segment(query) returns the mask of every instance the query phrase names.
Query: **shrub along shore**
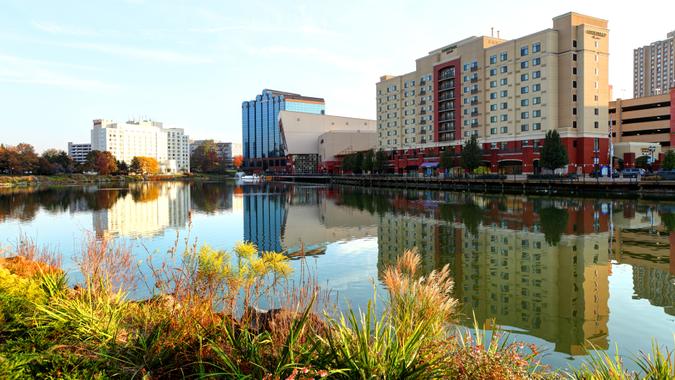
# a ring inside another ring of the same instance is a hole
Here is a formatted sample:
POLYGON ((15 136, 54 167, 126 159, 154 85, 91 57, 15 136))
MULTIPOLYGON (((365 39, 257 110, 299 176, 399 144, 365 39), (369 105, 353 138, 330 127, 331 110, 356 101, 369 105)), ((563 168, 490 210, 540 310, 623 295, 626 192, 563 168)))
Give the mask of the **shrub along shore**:
POLYGON ((60 269, 58 256, 24 238, 0 258, 0 378, 141 378, 154 379, 196 377, 255 379, 373 378, 466 379, 672 379, 675 375, 675 354, 654 347, 650 353, 638 354, 635 360, 643 373, 630 373, 623 368, 622 359, 596 354, 579 370, 551 370, 539 364, 537 347, 508 342, 498 331, 477 329, 472 333, 461 332, 452 322, 457 318, 458 303, 451 295, 453 284, 448 267, 421 275, 419 254, 407 251, 381 275, 388 293, 381 314, 375 312, 376 298, 363 310, 338 313, 328 297, 322 296, 316 280, 305 274, 293 286, 287 279, 291 271, 287 256, 272 252, 258 252, 254 245, 241 243, 228 253, 180 240, 160 259, 148 257, 149 278, 136 275, 138 265, 127 247, 110 240, 88 237, 76 259, 82 279, 78 285, 70 288, 67 274, 60 269), (150 296, 143 300, 133 299, 134 286, 146 286, 150 296))
POLYGON ((174 180, 197 181, 224 180, 233 176, 226 173, 222 175, 206 174, 181 174, 171 175, 96 175, 74 174, 65 174, 45 176, 41 175, 34 175, 14 176, 0 175, 0 188, 19 187, 46 186, 70 186, 115 183, 125 183, 147 181, 170 181, 174 180))

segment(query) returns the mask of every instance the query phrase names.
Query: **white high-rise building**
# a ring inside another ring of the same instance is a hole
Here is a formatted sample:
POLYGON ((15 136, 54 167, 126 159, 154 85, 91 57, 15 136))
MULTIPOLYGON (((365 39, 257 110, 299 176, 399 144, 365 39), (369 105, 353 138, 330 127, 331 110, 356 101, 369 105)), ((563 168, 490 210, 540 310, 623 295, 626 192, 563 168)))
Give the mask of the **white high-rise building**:
POLYGON ((91 150, 108 151, 118 160, 123 161, 130 165, 133 158, 137 156, 151 157, 159 161, 161 172, 189 172, 189 148, 188 137, 181 128, 164 128, 163 123, 149 120, 137 121, 128 121, 124 123, 118 123, 110 120, 96 119, 93 123, 93 127, 91 131, 91 150))

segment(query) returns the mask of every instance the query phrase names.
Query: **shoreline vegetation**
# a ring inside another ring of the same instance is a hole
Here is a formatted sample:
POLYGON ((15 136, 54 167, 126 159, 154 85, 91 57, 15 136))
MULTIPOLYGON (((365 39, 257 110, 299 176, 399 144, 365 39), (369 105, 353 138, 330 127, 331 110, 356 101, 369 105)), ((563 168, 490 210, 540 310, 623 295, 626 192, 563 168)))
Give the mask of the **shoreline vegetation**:
POLYGON ((115 183, 125 183, 149 181, 218 181, 233 178, 233 174, 206 174, 200 173, 182 174, 170 175, 102 175, 72 174, 46 175, 0 175, 0 188, 26 187, 45 186, 70 186, 115 183))
POLYGON ((291 268, 287 256, 272 252, 259 252, 253 244, 238 243, 231 252, 220 251, 179 238, 166 254, 146 259, 151 274, 143 276, 129 248, 120 242, 88 236, 75 258, 80 282, 71 288, 68 275, 60 269, 60 255, 38 247, 29 239, 21 236, 15 247, 0 253, 0 377, 11 379, 40 378, 202 378, 275 379, 356 378, 437 379, 672 379, 675 375, 675 354, 654 344, 651 351, 624 358, 595 352, 579 369, 552 370, 540 364, 537 346, 508 341, 498 329, 476 325, 472 333, 456 328, 458 302, 452 296, 453 282, 448 267, 422 274, 419 254, 409 250, 383 271, 382 281, 388 291, 384 301, 374 296, 364 310, 349 308, 341 313, 303 264, 300 280, 290 281, 291 268), (149 296, 141 300, 132 298, 136 287, 146 286, 149 296), (622 363, 632 359, 642 373, 628 372, 622 363), (382 303, 382 313, 374 311, 382 303))

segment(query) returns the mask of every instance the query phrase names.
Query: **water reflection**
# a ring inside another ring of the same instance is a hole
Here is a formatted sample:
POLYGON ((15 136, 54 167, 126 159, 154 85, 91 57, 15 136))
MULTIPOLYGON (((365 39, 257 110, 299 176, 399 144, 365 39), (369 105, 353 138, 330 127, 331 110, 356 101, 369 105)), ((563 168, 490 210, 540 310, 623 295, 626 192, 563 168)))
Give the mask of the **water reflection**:
POLYGON ((338 203, 341 193, 324 188, 304 187, 294 187, 282 184, 265 184, 260 186, 247 186, 243 188, 243 206, 244 240, 255 243, 261 250, 285 252, 293 254, 302 249, 307 254, 323 254, 327 245, 334 242, 345 241, 371 236, 377 236, 376 217, 370 212, 342 206, 338 203))
MULTIPOLYGON (((319 256, 317 262, 320 273, 333 279, 332 285, 341 284, 343 298, 358 297, 370 292, 364 273, 375 275, 407 249, 417 248, 422 256, 425 272, 449 264, 456 282, 454 295, 463 302, 463 314, 468 317, 475 315, 480 323, 495 317, 497 323, 515 332, 547 341, 556 352, 572 355, 584 354, 590 345, 605 349, 613 345, 619 329, 635 320, 645 321, 644 331, 672 331, 672 319, 665 323, 656 310, 675 315, 675 205, 665 202, 512 196, 497 196, 432 191, 365 189, 345 187, 333 188, 270 183, 240 187, 228 184, 167 182, 136 184, 120 188, 91 187, 63 189, 0 191, 0 222, 29 223, 43 212, 54 216, 61 214, 91 214, 93 228, 99 236, 149 237, 156 238, 168 230, 185 230, 191 215, 202 214, 199 227, 214 224, 199 240, 227 247, 242 239, 254 242, 262 250, 273 250, 296 254, 300 250, 319 256), (632 294, 610 293, 612 278, 621 278, 632 294), (645 301, 629 316, 622 312, 632 299, 645 301), (349 262, 337 256, 346 246, 353 253, 349 262), (230 218, 218 218, 221 213, 233 213, 230 218), (625 273, 628 267, 627 276, 617 277, 613 272, 625 273), (356 281, 366 283, 357 292, 356 281), (656 315, 659 325, 649 325, 656 315), (330 268, 321 268, 322 261, 330 264, 330 268), (362 252, 367 245, 372 251, 362 252)), ((170 246, 175 234, 164 240, 157 239, 157 249, 163 244, 170 246)))
POLYGON ((609 278, 612 273, 612 259, 632 265, 635 297, 642 298, 672 314, 675 303, 672 279, 673 235, 660 221, 664 211, 653 204, 629 200, 618 201, 568 198, 558 199, 517 196, 502 197, 441 192, 369 190, 343 188, 336 190, 278 185, 268 185, 264 187, 250 187, 244 191, 245 238, 266 249, 287 250, 297 249, 301 241, 305 248, 372 234, 378 237, 378 270, 392 263, 405 250, 415 247, 421 252, 426 272, 449 263, 456 281, 456 295, 462 302, 464 315, 474 314, 480 323, 495 317, 497 323, 513 331, 526 333, 553 343, 555 351, 573 355, 583 355, 591 345, 603 349, 609 348, 609 278), (644 236, 635 236, 633 245, 628 237, 641 229, 644 236), (350 224, 358 230, 347 229, 350 224))

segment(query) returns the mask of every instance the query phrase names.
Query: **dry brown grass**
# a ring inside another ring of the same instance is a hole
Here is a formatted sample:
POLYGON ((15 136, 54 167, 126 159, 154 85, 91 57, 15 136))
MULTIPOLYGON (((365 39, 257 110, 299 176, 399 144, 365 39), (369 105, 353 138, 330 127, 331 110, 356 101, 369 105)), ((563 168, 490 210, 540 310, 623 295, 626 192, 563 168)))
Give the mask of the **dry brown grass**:
POLYGON ((41 273, 51 273, 60 272, 61 260, 60 255, 47 248, 42 248, 38 247, 34 240, 25 235, 21 235, 18 240, 15 246, 11 251, 12 257, 6 257, 11 250, 0 248, 0 266, 4 267, 14 274, 24 277, 32 277, 41 273))
POLYGON ((109 237, 103 237, 99 238, 92 234, 88 234, 85 239, 80 250, 79 255, 74 258, 81 272, 85 279, 85 286, 91 287, 92 292, 96 294, 106 292, 115 293, 121 290, 127 292, 133 289, 136 283, 136 268, 133 268, 133 258, 132 251, 129 247, 122 243, 112 241, 109 237))

